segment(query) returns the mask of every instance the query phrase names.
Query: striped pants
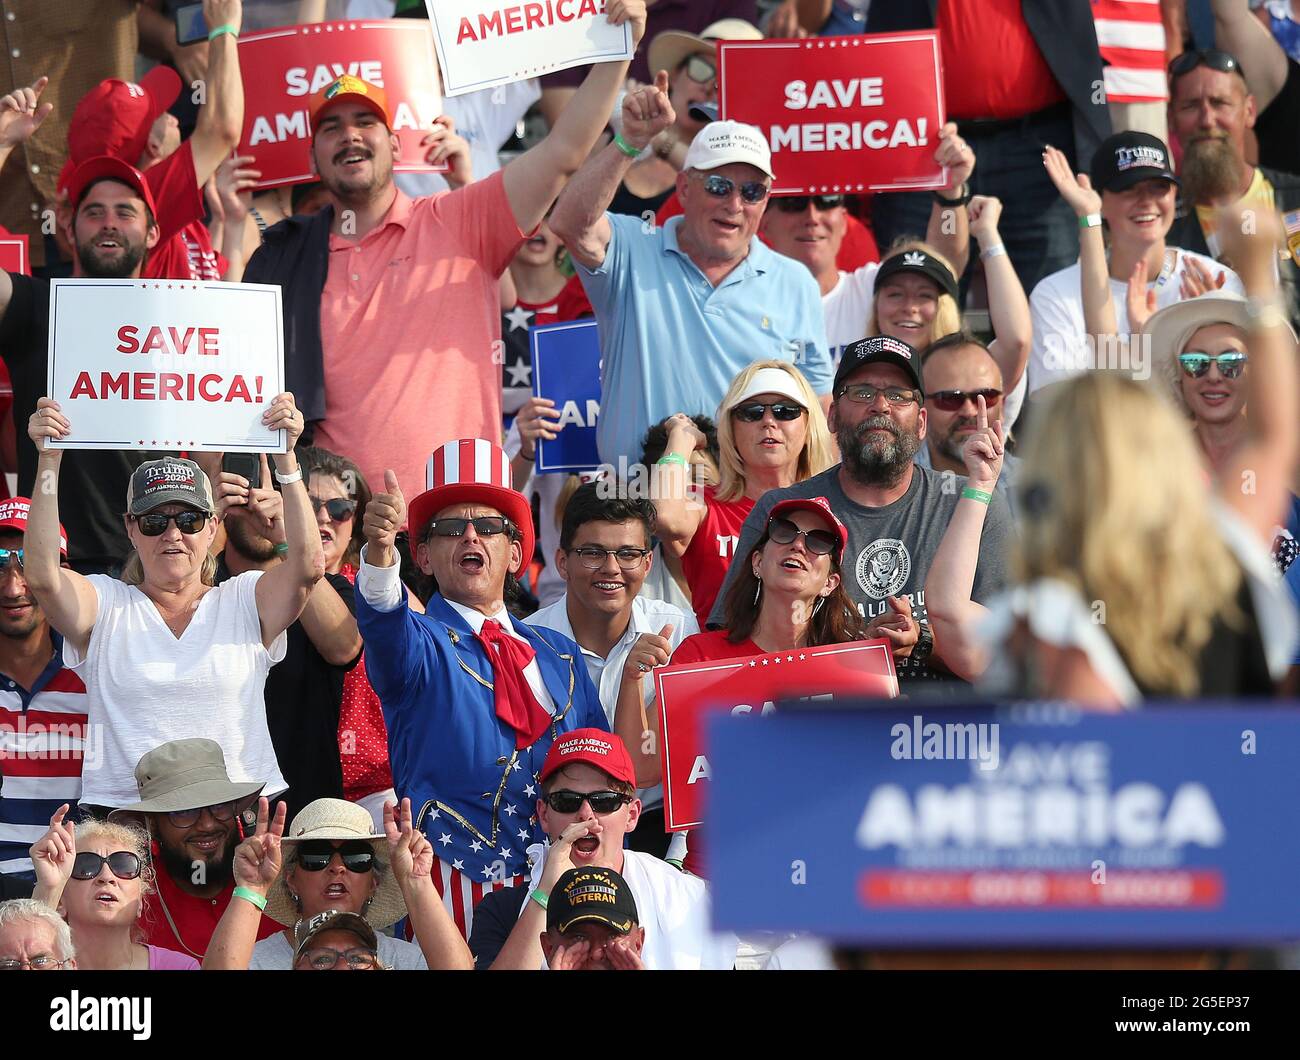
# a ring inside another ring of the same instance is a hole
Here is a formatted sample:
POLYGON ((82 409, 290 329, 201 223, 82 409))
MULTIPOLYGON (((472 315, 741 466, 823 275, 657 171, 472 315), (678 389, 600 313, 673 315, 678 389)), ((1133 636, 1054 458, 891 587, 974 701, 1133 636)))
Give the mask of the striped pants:
POLYGON ((452 867, 450 863, 437 859, 434 866, 433 881, 445 906, 464 938, 468 941, 472 929, 473 911, 485 894, 509 887, 526 886, 528 877, 522 874, 503 880, 475 880, 452 867))

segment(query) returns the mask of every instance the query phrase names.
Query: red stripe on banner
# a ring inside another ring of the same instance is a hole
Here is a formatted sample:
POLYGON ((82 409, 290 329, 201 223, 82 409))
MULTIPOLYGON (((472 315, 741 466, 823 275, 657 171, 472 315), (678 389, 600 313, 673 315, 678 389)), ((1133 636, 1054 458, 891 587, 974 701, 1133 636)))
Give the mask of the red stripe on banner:
POLYGON ((1222 903, 1224 889, 1222 873, 1209 870, 1109 871, 1104 882, 1093 882, 1091 871, 1047 872, 1024 870, 961 872, 885 870, 866 870, 859 879, 858 896, 864 906, 905 908, 963 907, 1010 908, 1106 906, 1116 908, 1186 908, 1216 906, 1222 903))

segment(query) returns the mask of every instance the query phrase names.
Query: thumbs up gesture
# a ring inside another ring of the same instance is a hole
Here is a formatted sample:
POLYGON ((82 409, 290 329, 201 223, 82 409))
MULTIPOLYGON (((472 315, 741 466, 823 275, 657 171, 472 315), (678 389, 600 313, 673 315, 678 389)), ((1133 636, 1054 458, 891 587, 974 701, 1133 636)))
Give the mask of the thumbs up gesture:
POLYGON ((676 115, 668 96, 669 80, 667 71, 659 71, 654 84, 641 87, 625 95, 622 108, 622 136, 633 147, 644 149, 656 135, 674 124, 676 115))
POLYGON ((396 562, 395 541, 397 532, 404 528, 407 520, 407 505, 393 470, 386 470, 384 474, 384 493, 375 493, 366 508, 363 523, 363 529, 367 542, 367 560, 372 566, 385 567, 391 566, 396 562))

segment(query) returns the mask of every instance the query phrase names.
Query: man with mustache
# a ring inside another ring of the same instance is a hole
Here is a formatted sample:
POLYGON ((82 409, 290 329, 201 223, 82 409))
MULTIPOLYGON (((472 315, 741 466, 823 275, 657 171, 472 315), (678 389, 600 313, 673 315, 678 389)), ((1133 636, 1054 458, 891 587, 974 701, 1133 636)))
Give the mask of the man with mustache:
MULTIPOLYGON (((924 584, 931 562, 966 483, 964 479, 921 466, 915 460, 928 433, 928 414, 922 403, 926 392, 919 355, 910 345, 889 336, 874 336, 848 346, 835 376, 829 422, 840 447, 842 463, 790 487, 768 491, 755 505, 744 524, 734 555, 747 556, 762 533, 773 505, 788 498, 828 497, 835 513, 849 528, 849 546, 845 551, 845 589, 871 624, 871 634, 891 640, 899 676, 905 685, 924 679, 952 679, 942 661, 942 646, 936 651, 926 620, 924 584)), ((990 508, 981 541, 973 592, 976 599, 990 598, 1005 582, 1005 551, 1011 531, 1011 516, 1002 497, 974 491, 990 508)), ((734 562, 718 598, 724 601, 738 569, 734 562)), ((723 624, 721 602, 710 615, 710 627, 723 624)))
MULTIPOLYGON (((1220 236, 1215 230, 1215 216, 1220 208, 1237 204, 1283 215, 1288 229, 1300 228, 1300 175, 1252 165, 1246 161, 1246 132, 1257 124, 1256 98, 1249 92, 1240 63, 1230 54, 1215 49, 1187 52, 1170 63, 1170 130, 1182 147, 1182 203, 1167 240, 1173 244, 1220 259, 1220 236)), ((1300 247, 1279 258, 1280 291, 1293 326, 1300 329, 1300 247)))

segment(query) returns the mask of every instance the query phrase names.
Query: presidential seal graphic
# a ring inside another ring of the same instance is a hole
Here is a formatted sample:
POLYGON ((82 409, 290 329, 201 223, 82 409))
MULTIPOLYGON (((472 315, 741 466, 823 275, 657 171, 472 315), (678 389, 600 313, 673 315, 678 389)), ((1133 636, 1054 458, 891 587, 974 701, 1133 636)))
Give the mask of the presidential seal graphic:
POLYGON ((860 553, 856 563, 856 574, 859 584, 865 593, 877 600, 896 595, 901 591, 907 582, 911 567, 910 555, 902 542, 896 539, 878 539, 860 553))

